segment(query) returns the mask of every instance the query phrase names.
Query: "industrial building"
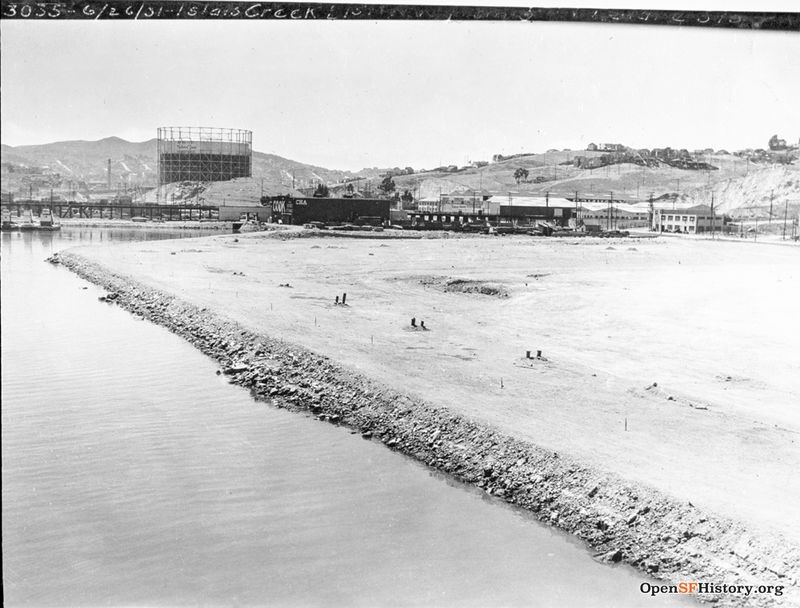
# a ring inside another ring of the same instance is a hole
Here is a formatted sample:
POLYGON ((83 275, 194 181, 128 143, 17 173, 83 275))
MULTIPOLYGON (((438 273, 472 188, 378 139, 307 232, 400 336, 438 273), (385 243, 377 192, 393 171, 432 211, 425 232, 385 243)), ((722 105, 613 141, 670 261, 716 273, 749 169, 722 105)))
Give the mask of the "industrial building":
POLYGON ((607 201, 600 203, 580 203, 579 214, 582 225, 588 230, 627 230, 635 228, 646 228, 650 227, 651 216, 649 208, 645 205, 633 205, 615 202, 611 203, 607 201))
POLYGON ((533 226, 542 222, 557 226, 566 227, 573 223, 576 216, 575 203, 564 198, 546 196, 540 197, 510 195, 502 195, 475 197, 466 194, 462 200, 453 195, 443 195, 436 204, 429 200, 426 205, 421 204, 416 212, 409 212, 411 227, 434 229, 464 229, 476 224, 484 225, 489 224, 494 225, 533 226))
POLYGON ((201 127, 160 127, 158 131, 157 143, 158 157, 158 185, 184 181, 224 181, 241 177, 252 177, 252 131, 237 129, 201 127))
POLYGON ((381 225, 389 221, 390 215, 391 201, 383 199, 341 198, 297 198, 289 196, 278 196, 276 197, 262 197, 261 205, 270 209, 272 221, 288 224, 301 225, 313 222, 319 222, 327 224, 360 224, 381 225))
POLYGON ((652 228, 659 232, 700 233, 709 232, 713 230, 719 231, 723 230, 723 218, 715 213, 711 207, 706 205, 696 205, 687 207, 668 209, 658 209, 654 211, 652 228))

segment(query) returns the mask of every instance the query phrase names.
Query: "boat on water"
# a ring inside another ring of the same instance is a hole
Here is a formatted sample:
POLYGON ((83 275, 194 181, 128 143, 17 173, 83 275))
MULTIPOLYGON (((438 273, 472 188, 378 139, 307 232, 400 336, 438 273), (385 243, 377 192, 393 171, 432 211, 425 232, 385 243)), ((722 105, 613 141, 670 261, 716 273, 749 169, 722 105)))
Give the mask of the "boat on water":
POLYGON ((38 228, 37 224, 34 222, 33 218, 32 211, 28 209, 29 210, 24 210, 22 215, 17 224, 18 230, 23 231, 33 231, 38 228))
POLYGON ((6 209, 2 209, 2 220, 0 226, 1 231, 12 231, 17 229, 16 224, 12 220, 10 211, 6 209))
POLYGON ((61 225, 48 207, 41 210, 38 221, 35 221, 31 210, 24 210, 21 216, 17 217, 13 217, 9 210, 2 210, 2 231, 57 231, 61 229, 61 225))
POLYGON ((61 225, 56 220, 50 208, 45 208, 41 210, 39 218, 39 225, 38 229, 44 231, 57 231, 61 229, 61 225))

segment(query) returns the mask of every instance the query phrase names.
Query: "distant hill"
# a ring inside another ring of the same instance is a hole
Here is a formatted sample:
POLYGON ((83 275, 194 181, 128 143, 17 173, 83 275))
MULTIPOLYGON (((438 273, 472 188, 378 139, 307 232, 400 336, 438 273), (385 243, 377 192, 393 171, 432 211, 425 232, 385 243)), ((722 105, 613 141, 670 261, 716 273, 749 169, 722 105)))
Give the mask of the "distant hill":
MULTIPOLYGON (((123 185, 132 189, 138 186, 154 186, 157 181, 157 140, 153 139, 142 142, 130 142, 118 137, 110 137, 95 141, 66 141, 39 145, 1 146, 2 163, 25 167, 44 169, 45 174, 52 176, 47 186, 66 191, 69 182, 106 183, 107 179, 108 160, 111 159, 112 189, 123 185)), ((253 151, 253 184, 248 189, 249 193, 256 187, 260 196, 262 185, 265 193, 289 192, 294 184, 295 188, 312 186, 319 182, 333 184, 362 175, 373 176, 375 172, 366 171, 357 173, 327 169, 274 155, 253 151)), ((2 177, 3 191, 17 192, 27 190, 29 182, 20 171, 9 172, 4 165, 2 177)))
MULTIPOLYGON (((800 203, 800 166, 797 161, 788 165, 754 164, 731 154, 710 154, 702 159, 716 170, 689 170, 669 166, 643 167, 629 162, 592 169, 580 169, 572 163, 576 156, 593 157, 601 152, 554 150, 547 153, 524 155, 479 167, 464 168, 454 171, 430 171, 392 177, 399 191, 409 190, 420 199, 456 192, 513 193, 521 195, 571 196, 575 193, 608 197, 612 191, 615 198, 647 200, 651 192, 654 197, 678 194, 682 200, 709 204, 712 190, 719 209, 733 214, 738 210, 768 207, 771 199, 776 210, 788 200, 790 205, 800 203), (514 176, 517 169, 525 169, 529 175, 518 183, 514 176)), ((79 182, 101 188, 107 181, 107 161, 111 159, 112 189, 144 190, 157 184, 157 141, 130 142, 118 137, 109 137, 96 141, 65 141, 41 145, 13 146, 2 145, 2 190, 21 196, 47 196, 52 188, 56 195, 73 196, 80 193, 79 182), (28 167, 42 173, 25 173, 28 167)), ((366 169, 356 172, 332 170, 260 152, 253 152, 253 177, 196 186, 171 185, 142 195, 146 200, 173 201, 192 200, 209 204, 257 204, 262 193, 267 195, 284 194, 322 182, 329 185, 333 195, 344 193, 344 181, 358 179, 358 190, 375 194, 382 179, 379 169, 366 169)))
MULTIPOLYGON (((582 151, 554 151, 546 154, 532 154, 489 164, 483 167, 466 168, 456 171, 435 171, 396 176, 392 178, 400 192, 408 190, 419 198, 436 198, 441 193, 466 192, 544 196, 548 191, 551 196, 597 195, 632 200, 647 200, 652 192, 654 198, 664 195, 678 194, 683 201, 709 204, 713 190, 716 203, 722 211, 733 212, 738 209, 768 206, 771 196, 776 209, 786 201, 800 203, 800 166, 797 161, 789 165, 755 164, 730 154, 710 155, 705 159, 715 170, 688 170, 663 165, 656 167, 643 167, 629 162, 595 169, 580 169, 571 163, 575 156, 591 156, 598 153, 582 151), (521 168, 528 171, 528 177, 518 183, 514 176, 515 171, 521 168)), ((381 179, 370 180, 374 192, 381 179)))

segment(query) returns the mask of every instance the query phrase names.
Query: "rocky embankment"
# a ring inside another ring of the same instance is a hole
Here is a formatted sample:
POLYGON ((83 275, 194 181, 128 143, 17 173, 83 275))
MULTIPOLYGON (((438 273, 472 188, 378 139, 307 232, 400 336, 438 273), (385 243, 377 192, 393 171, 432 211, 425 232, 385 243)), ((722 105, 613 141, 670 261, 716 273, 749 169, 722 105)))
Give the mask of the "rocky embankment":
POLYGON ((309 413, 322 421, 344 426, 460 480, 478 486, 488 494, 533 512, 540 520, 583 539, 600 560, 630 564, 650 576, 669 582, 692 581, 719 584, 780 585, 783 594, 745 595, 721 593, 697 596, 722 606, 759 606, 788 605, 799 600, 800 549, 781 537, 752 533, 741 523, 721 518, 657 491, 582 465, 563 454, 541 449, 441 407, 386 388, 306 349, 255 333, 207 309, 198 307, 119 275, 74 253, 55 254, 49 261, 63 265, 109 292, 103 299, 180 335, 220 364, 220 373, 228 375, 233 382, 249 389, 254 397, 281 407, 309 413))

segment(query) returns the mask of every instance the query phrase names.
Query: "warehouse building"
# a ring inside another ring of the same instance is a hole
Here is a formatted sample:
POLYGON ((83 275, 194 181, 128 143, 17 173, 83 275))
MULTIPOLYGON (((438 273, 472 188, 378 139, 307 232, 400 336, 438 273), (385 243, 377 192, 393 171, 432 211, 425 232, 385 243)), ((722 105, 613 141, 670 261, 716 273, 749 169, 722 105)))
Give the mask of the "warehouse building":
POLYGON ((289 196, 278 196, 276 197, 262 197, 261 204, 270 210, 272 221, 286 224, 301 225, 313 222, 320 222, 326 224, 358 224, 381 225, 388 222, 390 218, 391 201, 383 199, 341 198, 297 198, 289 196))
POLYGON ((589 230, 627 230, 635 228, 648 228, 650 224, 650 211, 645 207, 615 202, 611 204, 606 202, 598 203, 581 203, 579 210, 579 217, 582 224, 589 230))

